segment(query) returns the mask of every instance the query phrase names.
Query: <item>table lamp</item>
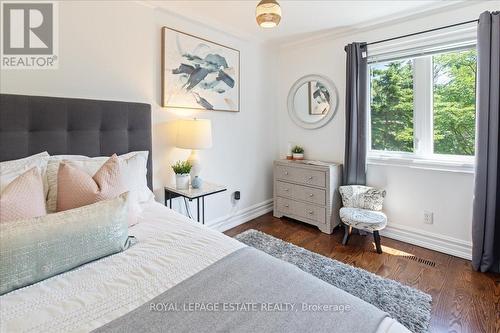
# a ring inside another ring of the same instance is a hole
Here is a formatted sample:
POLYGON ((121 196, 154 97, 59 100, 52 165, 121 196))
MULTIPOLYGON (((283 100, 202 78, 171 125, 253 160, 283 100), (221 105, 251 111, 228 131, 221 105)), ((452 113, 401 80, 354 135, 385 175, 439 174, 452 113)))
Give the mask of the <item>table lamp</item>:
POLYGON ((198 119, 183 120, 178 120, 177 127, 176 147, 186 149, 191 149, 191 153, 187 160, 192 166, 191 173, 190 171, 191 180, 200 175, 201 165, 197 152, 197 150, 211 148, 212 146, 211 121, 207 119, 198 119))

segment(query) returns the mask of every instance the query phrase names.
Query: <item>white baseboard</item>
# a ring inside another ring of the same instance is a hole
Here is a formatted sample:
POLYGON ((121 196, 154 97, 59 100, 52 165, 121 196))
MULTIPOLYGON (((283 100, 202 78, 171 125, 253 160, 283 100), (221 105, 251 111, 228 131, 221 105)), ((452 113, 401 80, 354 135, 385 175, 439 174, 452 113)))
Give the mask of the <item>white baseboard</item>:
MULTIPOLYGON (((391 223, 385 229, 380 232, 382 236, 408 243, 469 260, 471 260, 472 254, 472 243, 470 242, 443 235, 421 230, 404 225, 391 223)), ((207 223, 209 227, 222 232, 230 229, 272 211, 273 209, 273 200, 269 199, 262 202, 240 210, 235 213, 211 221, 207 223)))
POLYGON ((469 260, 471 260, 472 254, 472 243, 470 242, 438 234, 425 231, 399 224, 390 224, 383 230, 379 232, 382 236, 401 241, 433 250, 458 257, 469 260))
POLYGON ((214 229, 222 232, 228 230, 251 220, 267 213, 273 210, 273 199, 269 199, 262 202, 240 210, 233 214, 228 215, 209 222, 206 225, 214 229))

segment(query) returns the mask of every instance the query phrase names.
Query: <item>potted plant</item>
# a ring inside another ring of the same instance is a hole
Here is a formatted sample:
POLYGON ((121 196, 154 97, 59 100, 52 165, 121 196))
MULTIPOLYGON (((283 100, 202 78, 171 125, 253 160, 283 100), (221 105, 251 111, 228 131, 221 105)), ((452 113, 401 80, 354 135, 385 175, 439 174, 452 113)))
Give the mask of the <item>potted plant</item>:
POLYGON ((292 150, 293 155, 293 159, 296 160, 303 160, 304 158, 304 150, 301 146, 295 145, 292 150))
POLYGON ((177 161, 172 167, 173 170, 176 175, 176 188, 179 189, 189 189, 189 179, 190 173, 192 166, 188 161, 177 161))

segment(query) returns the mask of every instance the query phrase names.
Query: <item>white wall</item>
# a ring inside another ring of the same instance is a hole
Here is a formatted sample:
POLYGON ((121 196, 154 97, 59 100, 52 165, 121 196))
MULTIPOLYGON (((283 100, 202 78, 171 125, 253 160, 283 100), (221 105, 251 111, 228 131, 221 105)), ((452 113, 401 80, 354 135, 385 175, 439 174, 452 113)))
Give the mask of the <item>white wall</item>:
MULTIPOLYGON (((228 185, 229 191, 207 198, 207 220, 222 229, 269 210, 272 196, 271 161, 278 156, 278 150, 283 156, 288 142, 305 145, 307 158, 342 162, 344 151, 345 44, 354 41, 371 41, 476 18, 482 11, 494 9, 492 3, 476 3, 464 8, 400 23, 343 35, 324 36, 320 39, 286 46, 278 50, 251 41, 239 39, 231 35, 151 7, 130 1, 77 1, 60 3, 59 45, 60 57, 59 70, 2 70, 0 81, 1 93, 10 93, 132 101, 151 103, 153 111, 153 145, 154 185, 158 201, 163 200, 162 185, 174 178, 169 166, 174 160, 186 158, 189 152, 174 147, 175 130, 172 120, 182 117, 191 117, 196 113, 160 108, 160 27, 164 25, 233 47, 241 51, 241 113, 215 112, 198 112, 196 117, 212 119, 214 147, 201 153, 204 179, 228 185), (286 112, 286 98, 290 87, 299 77, 312 73, 326 75, 336 83, 340 98, 339 109, 334 119, 326 126, 317 130, 302 130, 292 123, 286 112), (241 190, 242 198, 236 205, 230 197, 235 190, 241 190)), ((393 237, 464 257, 470 257, 470 240, 473 174, 469 174, 369 165, 367 183, 388 189, 386 208, 391 223, 386 233, 393 237), (434 225, 423 224, 423 210, 434 211, 434 225)), ((179 201, 175 208, 182 209, 179 201)))
MULTIPOLYGON (((381 26, 343 35, 333 35, 283 46, 279 52, 280 73, 279 100, 279 134, 280 155, 284 156, 288 142, 302 144, 306 151, 306 158, 342 162, 344 157, 345 95, 345 58, 344 45, 354 41, 364 41, 368 42, 477 18, 482 11, 495 9, 492 2, 488 3, 482 2, 466 7, 395 24, 381 26), (289 88, 301 76, 312 73, 324 75, 332 79, 339 89, 340 100, 338 112, 332 121, 325 127, 315 130, 305 130, 298 127, 289 119, 286 109, 286 100, 289 88)), ((471 229, 473 174, 425 170, 405 167, 368 165, 367 180, 369 185, 385 188, 389 191, 384 205, 389 218, 389 225, 385 235, 463 257, 470 258, 471 252, 471 229), (423 223, 423 210, 434 211, 434 225, 429 225, 423 223)))
MULTIPOLYGON (((80 1, 59 2, 59 70, 1 70, 1 93, 7 93, 146 102, 153 106, 153 148, 154 186, 158 201, 163 201, 163 184, 174 179, 170 166, 176 159, 186 159, 190 151, 174 148, 175 127, 172 120, 182 117, 208 118, 212 120, 213 132, 213 149, 200 152, 204 167, 202 178, 228 186, 228 191, 206 199, 206 219, 224 229, 222 223, 233 224, 269 209, 272 196, 271 163, 277 155, 277 141, 273 130, 275 126, 273 84, 273 53, 267 48, 254 42, 239 40, 229 35, 172 15, 167 12, 130 1, 80 1), (218 112, 192 112, 160 108, 160 28, 164 25, 239 49, 241 53, 241 113, 218 112), (232 201, 232 192, 240 189, 242 198, 238 204, 232 201)), ((180 200, 174 208, 181 209, 180 200)))

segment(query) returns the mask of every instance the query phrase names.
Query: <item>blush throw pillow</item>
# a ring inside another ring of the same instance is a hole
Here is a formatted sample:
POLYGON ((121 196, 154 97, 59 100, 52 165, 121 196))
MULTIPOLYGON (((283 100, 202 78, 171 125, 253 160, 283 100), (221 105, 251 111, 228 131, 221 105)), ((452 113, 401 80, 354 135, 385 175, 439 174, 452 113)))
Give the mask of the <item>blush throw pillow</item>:
POLYGON ((57 206, 56 210, 59 212, 84 206, 104 200, 115 198, 126 191, 120 170, 120 161, 115 153, 99 168, 93 177, 78 168, 71 165, 67 160, 60 163, 58 172, 57 201, 57 206))
POLYGON ((0 198, 0 223, 12 221, 20 219, 31 218, 46 215, 45 196, 43 182, 39 169, 37 167, 33 167, 22 174, 9 183, 1 193, 0 198))
MULTIPOLYGON (((129 197, 129 203, 134 207, 134 211, 138 214, 142 211, 140 204, 154 200, 154 195, 147 185, 147 164, 149 151, 135 151, 123 155, 119 155, 121 174, 126 190, 130 192, 129 197)), ((56 155, 50 157, 47 167, 47 180, 48 184, 47 207, 48 212, 55 212, 57 204, 57 177, 59 165, 63 160, 67 160, 72 166, 76 167, 85 172, 92 177, 97 171, 110 157, 90 157, 74 155, 56 155)))
POLYGON ((37 167, 41 175, 44 187, 44 195, 47 196, 48 192, 48 183, 46 177, 46 172, 47 166, 50 156, 47 152, 43 152, 22 159, 0 162, 0 192, 2 192, 12 181, 32 168, 37 167))

